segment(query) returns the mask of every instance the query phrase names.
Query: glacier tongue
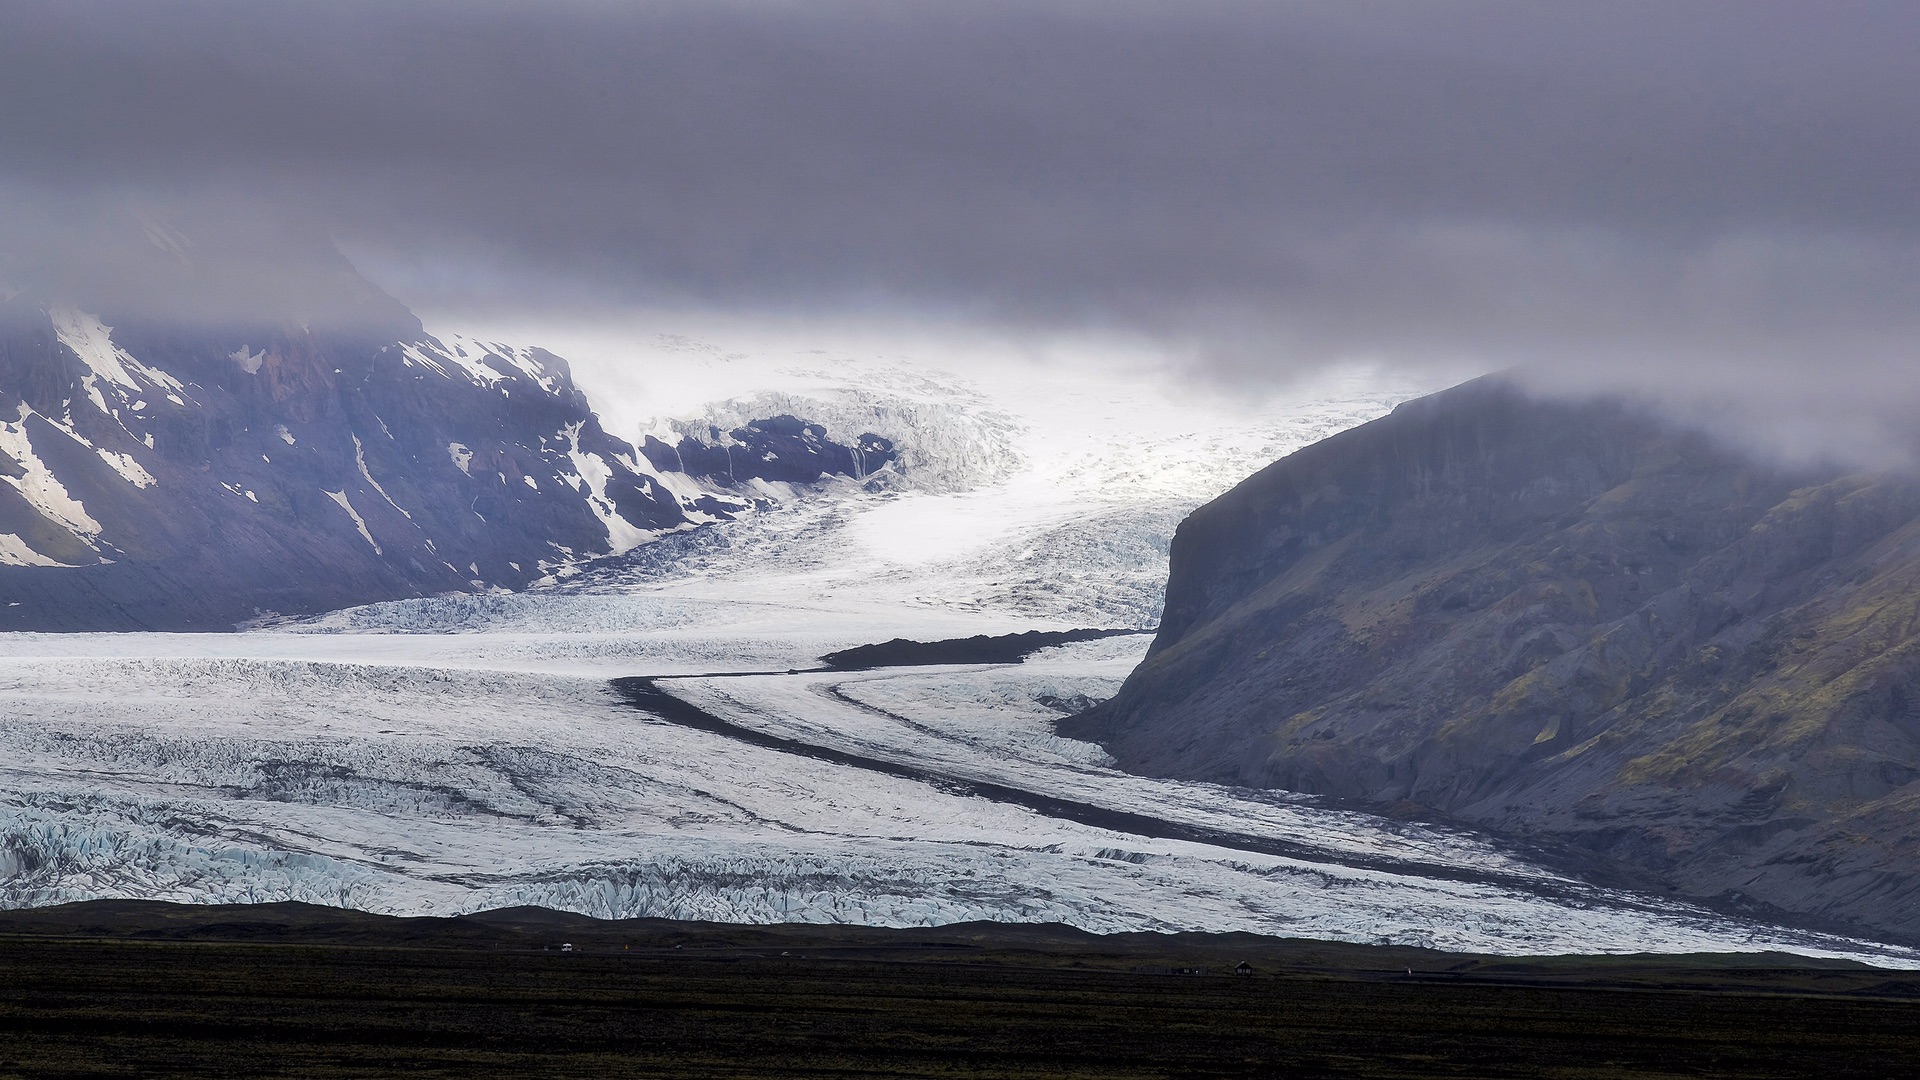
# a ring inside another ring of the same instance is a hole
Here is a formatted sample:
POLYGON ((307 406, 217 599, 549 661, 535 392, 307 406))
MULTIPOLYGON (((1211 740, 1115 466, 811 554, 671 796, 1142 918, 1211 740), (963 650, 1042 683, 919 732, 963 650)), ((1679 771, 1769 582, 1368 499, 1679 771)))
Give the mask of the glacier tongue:
MULTIPOLYGON (((728 643, 674 621, 605 642, 578 635, 20 635, 0 665, 0 900, 14 907, 113 895, 221 903, 294 899, 400 914, 451 913, 530 903, 600 916, 922 925, 964 920, 1057 921, 1092 930, 1235 930, 1514 953, 1784 949, 1901 965, 1920 960, 1906 951, 1751 925, 1680 905, 1578 886, 1472 837, 1330 810, 1298 799, 1127 776, 1107 768, 1098 749, 1050 734, 1059 702, 1109 694, 1136 658, 1143 638, 1113 639, 1056 649, 1017 666, 671 680, 672 692, 741 724, 804 741, 1073 799, 1298 842, 1318 854, 1297 858, 1089 826, 900 776, 809 758, 663 722, 626 706, 596 673, 701 671, 728 643)), ((796 664, 839 631, 829 626, 787 639, 783 659, 796 664)), ((768 660, 783 654, 771 638, 754 647, 768 660)))
MULTIPOLYGON (((967 489, 871 490, 851 481, 766 512, 642 545, 571 580, 517 594, 457 595, 377 604, 244 634, 0 634, 0 906, 38 905, 104 896, 207 902, 301 900, 397 914, 443 914, 530 903, 599 916, 921 925, 967 920, 1056 921, 1096 931, 1228 930, 1512 953, 1777 949, 1920 967, 1913 951, 1748 923, 1669 901, 1588 888, 1477 837, 1328 808, 1298 797, 1131 776, 1114 771, 1100 748, 1056 736, 1053 718, 1113 692, 1142 654, 1144 637, 1111 638, 1046 651, 1019 665, 790 673, 830 651, 896 637, 928 639, 1152 620, 1172 523, 1257 458, 1377 414, 1391 402, 1358 386, 1229 429, 1078 399, 1097 419, 1072 430, 1043 422, 1047 392, 983 403, 1027 425, 1004 430, 1019 467, 967 489), (608 680, 644 675, 725 726, 694 728, 630 707, 608 680)), ((948 424, 951 415, 929 406, 913 423, 948 424)))

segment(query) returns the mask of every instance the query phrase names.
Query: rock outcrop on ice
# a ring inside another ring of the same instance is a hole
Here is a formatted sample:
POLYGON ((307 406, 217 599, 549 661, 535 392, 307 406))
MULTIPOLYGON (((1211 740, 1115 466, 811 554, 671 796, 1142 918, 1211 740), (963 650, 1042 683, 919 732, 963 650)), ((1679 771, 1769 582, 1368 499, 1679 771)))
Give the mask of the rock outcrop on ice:
POLYGON ((817 452, 821 463, 852 464, 838 472, 862 477, 871 490, 905 487, 922 493, 963 491, 1002 483, 1028 463, 1015 443, 1026 425, 997 403, 960 379, 886 369, 841 375, 858 385, 819 385, 804 393, 768 390, 707 404, 698 416, 662 422, 660 431, 644 441, 646 455, 658 463, 702 462, 682 470, 714 476, 745 475, 748 454, 780 448, 782 442, 794 439, 825 445, 817 452))
POLYGON ((1920 930, 1920 484, 1901 476, 1764 466, 1622 402, 1541 403, 1498 381, 1480 381, 1403 405, 1390 415, 1287 456, 1187 518, 1175 535, 1164 619, 1150 653, 1115 698, 1068 723, 1067 733, 1098 738, 1127 769, 1418 806, 1480 825, 1568 845, 1598 867, 1620 867, 1694 896, 1761 905, 1905 937, 1920 930))
POLYGON ((825 476, 843 475, 863 480, 891 465, 898 455, 892 440, 867 431, 844 445, 830 439, 825 426, 783 414, 749 421, 727 432, 711 426, 704 431, 686 434, 673 446, 651 436, 644 437, 642 453, 657 470, 680 472, 733 487, 757 479, 786 483, 811 483, 825 476))

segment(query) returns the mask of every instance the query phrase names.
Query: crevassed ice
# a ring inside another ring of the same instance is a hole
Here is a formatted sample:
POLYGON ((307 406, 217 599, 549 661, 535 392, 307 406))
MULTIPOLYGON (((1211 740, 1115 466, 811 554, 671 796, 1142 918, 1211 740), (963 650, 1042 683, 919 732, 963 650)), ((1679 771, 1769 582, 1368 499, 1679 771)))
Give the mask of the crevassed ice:
MULTIPOLYGON (((1506 883, 1453 880, 1149 838, 1064 821, 896 776, 785 754, 654 721, 619 704, 598 679, 561 673, 560 656, 531 657, 515 635, 362 639, 254 633, 215 640, 187 635, 22 636, 0 661, 0 903, 18 906, 113 895, 235 902, 299 899, 401 914, 443 914, 529 902, 598 916, 920 925, 976 919, 1061 922, 1093 930, 1236 930, 1513 953, 1781 949, 1909 965, 1910 952, 1728 920, 1685 905, 1588 889, 1568 901, 1527 884, 1555 880, 1476 840, 1214 787, 1126 777, 1046 734, 1043 694, 1097 693, 1118 683, 1128 659, 1107 642, 1022 666, 714 681, 687 690, 741 722, 816 742, 1146 812, 1295 835, 1325 848, 1506 870, 1506 883)), ((685 632, 660 630, 624 670, 656 670, 705 661, 685 632)))

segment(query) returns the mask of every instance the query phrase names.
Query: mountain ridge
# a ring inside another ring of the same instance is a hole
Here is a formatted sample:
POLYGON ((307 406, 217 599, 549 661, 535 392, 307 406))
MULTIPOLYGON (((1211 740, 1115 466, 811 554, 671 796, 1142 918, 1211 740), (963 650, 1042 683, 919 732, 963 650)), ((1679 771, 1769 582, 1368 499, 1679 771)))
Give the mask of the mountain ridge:
POLYGON ((1065 723, 1064 733, 1099 739, 1128 769, 1424 808, 1493 831, 1569 845, 1595 868, 1626 867, 1688 894, 1733 905, 1753 903, 1907 939, 1920 933, 1920 826, 1920 483, 1906 476, 1763 464, 1623 401, 1539 402, 1496 378, 1438 393, 1281 460, 1188 518, 1175 536, 1166 614, 1150 653, 1114 699, 1065 723))
POLYGON ((196 247, 179 233, 149 231, 101 281, 50 281, 0 300, 0 630, 208 630, 279 615, 312 613, 371 601, 533 584, 669 533, 732 518, 787 492, 756 483, 765 476, 801 486, 831 474, 884 468, 894 455, 884 439, 845 448, 795 417, 759 421, 770 434, 749 445, 747 475, 717 479, 661 466, 604 428, 564 360, 544 350, 429 335, 409 310, 354 273, 327 241, 285 251, 285 281, 242 281, 259 254, 235 255, 226 236, 196 247), (201 318, 166 318, 129 299, 133 281, 162 298, 209 295, 238 300, 201 318))

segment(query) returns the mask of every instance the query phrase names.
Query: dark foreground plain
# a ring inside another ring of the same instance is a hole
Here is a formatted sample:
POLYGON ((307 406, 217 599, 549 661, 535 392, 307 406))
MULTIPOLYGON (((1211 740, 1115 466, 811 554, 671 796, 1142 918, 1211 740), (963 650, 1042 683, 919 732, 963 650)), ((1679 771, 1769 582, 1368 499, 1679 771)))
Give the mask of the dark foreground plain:
POLYGON ((646 920, 607 922, 526 909, 455 919, 398 919, 299 905, 210 908, 134 902, 104 902, 0 914, 0 1076, 501 1077, 1433 1077, 1886 1077, 1920 1068, 1920 975, 1775 956, 1519 960, 1237 935, 1089 935, 1061 928, 976 924, 906 931, 806 926, 748 927, 646 920))

